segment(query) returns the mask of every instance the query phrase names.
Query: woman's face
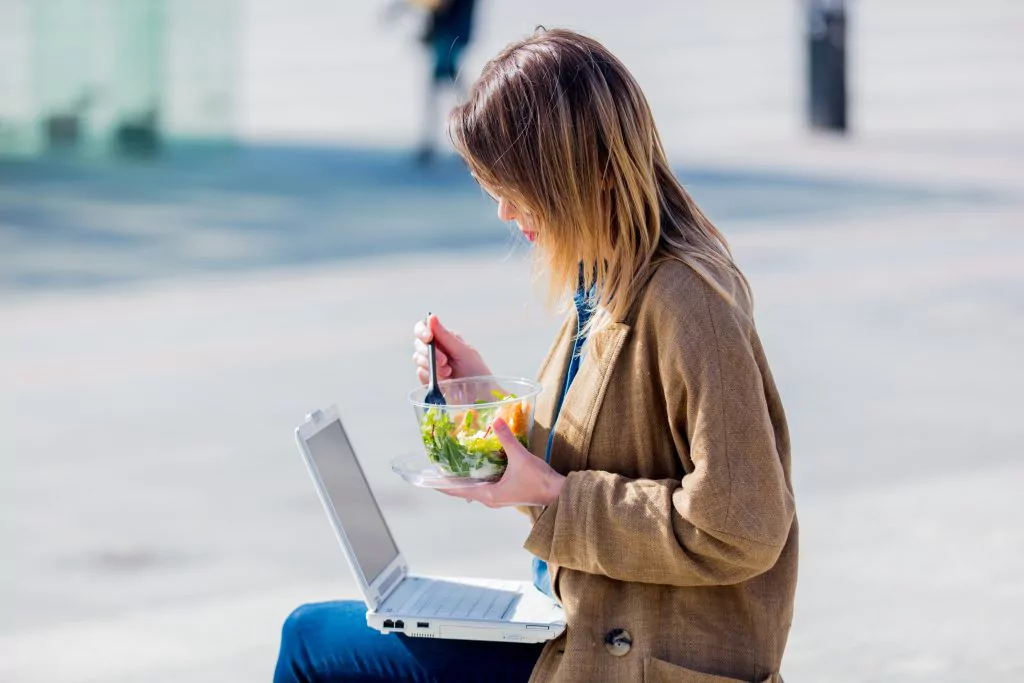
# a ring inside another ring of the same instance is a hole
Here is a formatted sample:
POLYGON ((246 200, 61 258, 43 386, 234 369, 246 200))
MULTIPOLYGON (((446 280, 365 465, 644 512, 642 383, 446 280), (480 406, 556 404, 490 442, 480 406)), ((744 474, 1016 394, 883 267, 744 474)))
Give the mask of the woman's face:
POLYGON ((536 240, 538 233, 537 226, 530 215, 516 206, 514 202, 487 188, 481 185, 488 194, 498 205, 497 211, 499 219, 504 222, 510 222, 514 221, 526 239, 532 243, 536 240))
POLYGON ((537 236, 537 231, 530 216, 524 212, 519 210, 514 203, 507 199, 503 198, 498 198, 498 215, 499 219, 505 222, 515 221, 519 229, 526 238, 531 243, 535 241, 537 236))

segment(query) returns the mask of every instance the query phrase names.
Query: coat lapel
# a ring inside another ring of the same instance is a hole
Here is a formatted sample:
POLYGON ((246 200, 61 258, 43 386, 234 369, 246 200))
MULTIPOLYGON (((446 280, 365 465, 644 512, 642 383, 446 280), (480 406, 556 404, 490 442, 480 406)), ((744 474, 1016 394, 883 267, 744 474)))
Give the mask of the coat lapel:
POLYGON ((538 373, 538 381, 542 386, 543 390, 537 398, 535 409, 535 425, 531 436, 530 447, 531 452, 541 459, 545 459, 549 434, 555 420, 555 413, 567 372, 573 337, 576 325, 576 318, 574 314, 567 317, 538 373))
MULTIPOLYGON (((628 336, 631 327, 623 323, 614 323, 593 334, 588 341, 586 355, 574 380, 563 402, 557 418, 551 452, 551 465, 555 470, 564 474, 573 471, 586 469, 590 445, 594 427, 615 363, 628 336)), ((560 375, 562 383, 558 385, 558 393, 563 386, 571 348, 572 334, 562 341, 568 346, 562 351, 563 365, 560 375)), ((560 566, 550 563, 549 568, 551 584, 556 599, 560 600, 558 581, 560 566)), ((534 522, 544 509, 538 508, 533 515, 534 522)), ((575 329, 575 317, 571 329, 575 329)))
MULTIPOLYGON (((576 328, 576 317, 574 312, 564 322, 538 372, 537 379, 543 390, 537 398, 534 413, 534 426, 531 433, 530 450, 537 458, 545 459, 550 432, 554 421, 559 398, 567 372, 573 336, 576 328)), ((535 522, 545 508, 520 506, 519 510, 528 516, 535 522)))
MULTIPOLYGON (((595 422, 616 361, 631 328, 625 323, 613 323, 593 334, 587 342, 586 355, 574 380, 563 402, 555 424, 555 435, 552 443, 551 462, 553 468, 562 473, 585 469, 595 422)), ((568 351, 565 360, 568 364, 568 351)))

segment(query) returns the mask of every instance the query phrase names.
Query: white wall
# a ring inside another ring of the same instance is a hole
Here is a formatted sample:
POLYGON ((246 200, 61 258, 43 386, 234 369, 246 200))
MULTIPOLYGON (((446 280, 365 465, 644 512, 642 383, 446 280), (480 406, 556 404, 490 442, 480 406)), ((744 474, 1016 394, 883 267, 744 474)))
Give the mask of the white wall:
MULTIPOLYGON (((537 24, 576 27, 602 40, 626 62, 646 90, 670 148, 784 139, 803 134, 804 49, 802 4, 797 0, 633 0, 627 3, 590 0, 481 0, 477 39, 468 55, 466 75, 476 75, 486 58, 537 24)), ((248 0, 244 17, 240 130, 246 137, 327 138, 371 144, 408 144, 418 132, 425 71, 424 56, 412 37, 418 27, 412 17, 389 27, 377 20, 383 2, 336 2, 332 0, 248 0)), ((1024 116, 1024 39, 1024 3, 1010 0, 850 0, 852 127, 861 136, 918 135, 947 136, 1016 135, 1024 116), (950 92, 964 94, 950 107, 950 92)))

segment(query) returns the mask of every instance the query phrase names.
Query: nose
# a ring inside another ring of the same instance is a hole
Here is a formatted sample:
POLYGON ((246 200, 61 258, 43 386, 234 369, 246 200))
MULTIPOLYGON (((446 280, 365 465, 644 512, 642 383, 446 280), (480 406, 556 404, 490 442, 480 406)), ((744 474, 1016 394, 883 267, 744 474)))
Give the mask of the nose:
POLYGON ((515 220, 517 218, 517 214, 511 202, 504 198, 500 198, 498 204, 498 216, 501 221, 508 222, 515 220))

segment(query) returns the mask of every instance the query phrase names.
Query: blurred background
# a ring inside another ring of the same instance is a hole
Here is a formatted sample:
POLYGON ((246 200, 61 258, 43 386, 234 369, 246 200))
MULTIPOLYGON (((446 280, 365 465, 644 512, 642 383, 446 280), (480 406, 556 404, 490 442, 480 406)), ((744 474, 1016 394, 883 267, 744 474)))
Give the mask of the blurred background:
POLYGON ((573 27, 600 39, 630 67, 647 93, 679 176, 728 237, 757 294, 757 322, 791 421, 802 557, 796 616, 783 671, 787 681, 983 681, 1024 676, 1024 513, 1021 509, 1024 363, 1024 4, 1011 0, 731 0, 477 1, 457 79, 433 79, 425 10, 400 2, 309 0, 0 0, 0 531, 6 551, 0 564, 0 680, 18 683, 269 681, 282 620, 299 603, 357 595, 293 442, 292 431, 310 409, 336 403, 400 546, 417 572, 527 579, 526 520, 410 487, 390 471, 389 460, 420 448, 413 414, 404 397, 413 386, 411 329, 429 309, 475 344, 499 373, 532 376, 559 322, 544 306, 527 245, 506 227, 443 140, 442 112, 501 47, 540 25, 573 27))

